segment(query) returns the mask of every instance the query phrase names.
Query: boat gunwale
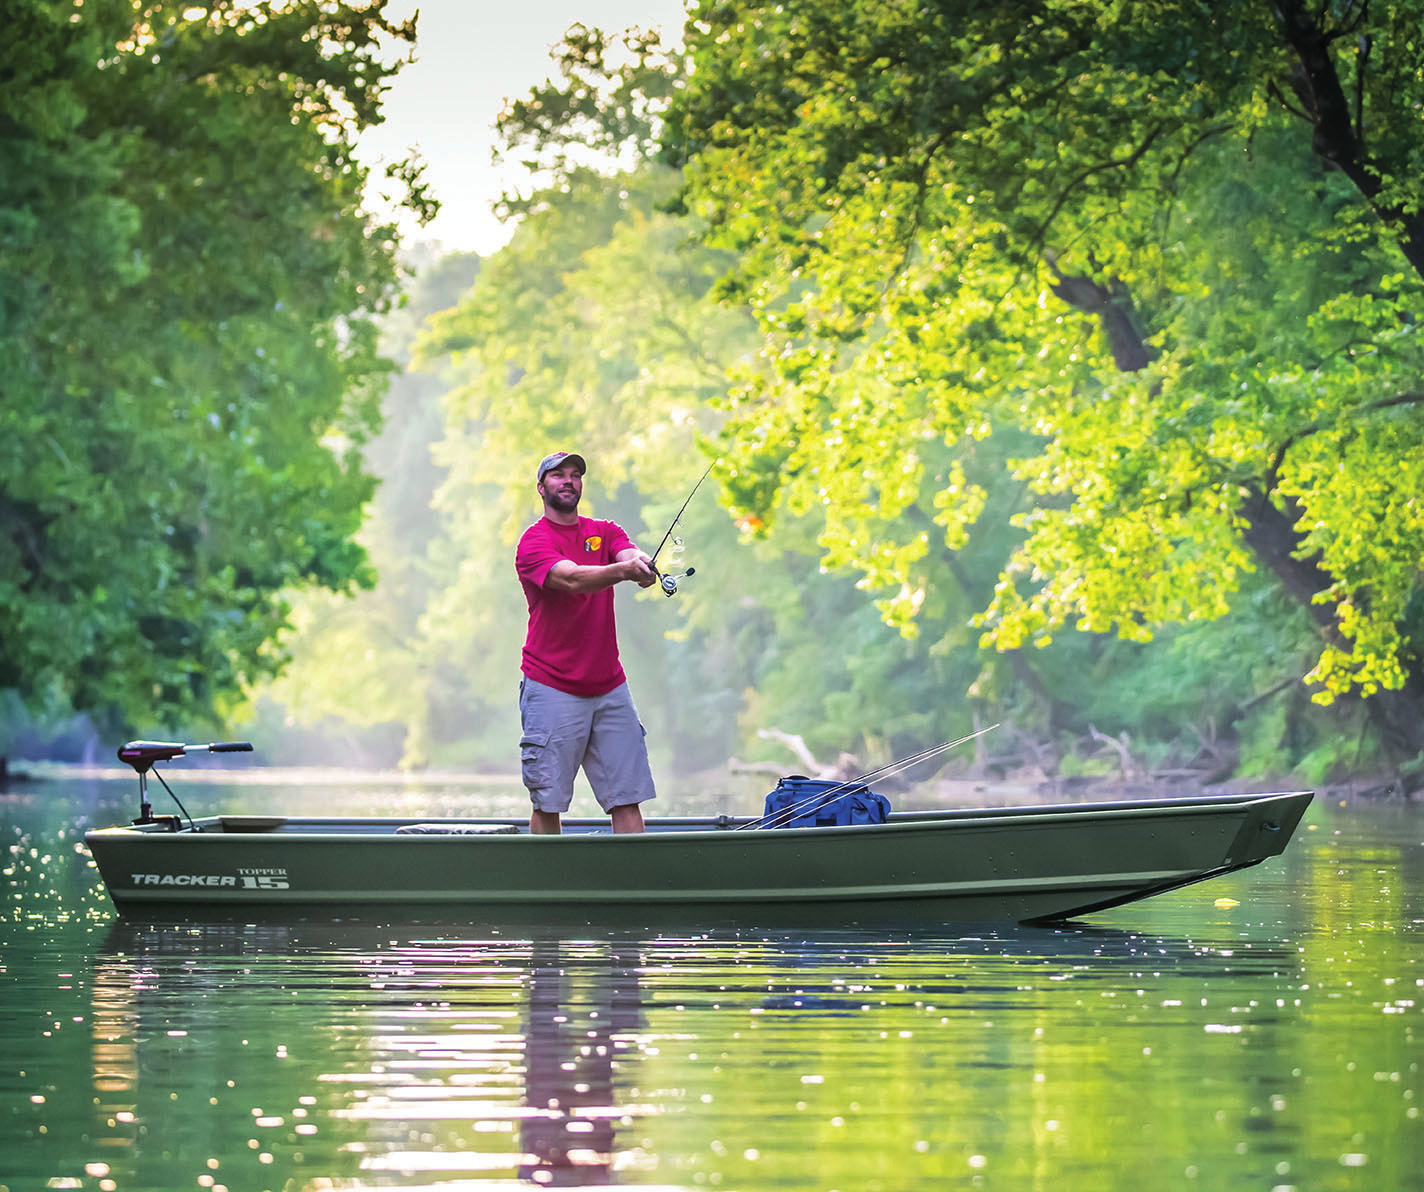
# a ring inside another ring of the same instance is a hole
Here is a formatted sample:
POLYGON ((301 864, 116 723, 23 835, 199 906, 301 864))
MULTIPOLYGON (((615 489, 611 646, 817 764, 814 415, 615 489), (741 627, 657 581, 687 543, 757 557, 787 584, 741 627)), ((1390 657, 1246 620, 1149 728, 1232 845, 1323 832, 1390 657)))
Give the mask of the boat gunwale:
POLYGON ((450 825, 523 826, 523 817, 477 817, 251 816, 220 814, 196 818, 199 831, 185 825, 173 831, 164 825, 115 825, 87 830, 84 838, 230 842, 239 837, 253 841, 346 842, 377 840, 411 842, 580 841, 677 841, 741 838, 745 842, 773 840, 841 838, 849 834, 895 834, 949 827, 1002 826, 1026 821, 1048 826, 1087 820, 1196 816, 1313 799, 1313 791, 1292 791, 1193 796, 1152 799, 893 812, 886 823, 798 828, 750 828, 763 817, 660 817, 648 820, 650 831, 633 834, 611 834, 607 819, 565 819, 566 833, 558 835, 505 832, 396 833, 395 828, 417 824, 450 825), (244 820, 255 827, 243 830, 244 820))

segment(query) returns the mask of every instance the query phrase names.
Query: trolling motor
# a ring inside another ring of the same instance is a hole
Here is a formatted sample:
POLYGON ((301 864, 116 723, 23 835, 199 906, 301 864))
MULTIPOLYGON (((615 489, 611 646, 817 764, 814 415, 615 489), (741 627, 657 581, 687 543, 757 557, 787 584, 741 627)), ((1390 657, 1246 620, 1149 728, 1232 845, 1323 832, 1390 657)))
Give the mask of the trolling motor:
MULTIPOLYGON (((135 768, 139 779, 140 801, 140 816, 132 822, 136 825, 155 823, 165 824, 170 831, 178 831, 181 826, 180 817, 172 815, 154 815, 148 799, 147 774, 158 761, 167 761, 191 752, 240 752, 253 751, 251 742, 217 742, 205 744, 192 744, 146 741, 132 741, 121 746, 117 752, 118 759, 135 768)), ((152 770, 187 819, 191 828, 197 829, 191 817, 158 771, 152 770)))

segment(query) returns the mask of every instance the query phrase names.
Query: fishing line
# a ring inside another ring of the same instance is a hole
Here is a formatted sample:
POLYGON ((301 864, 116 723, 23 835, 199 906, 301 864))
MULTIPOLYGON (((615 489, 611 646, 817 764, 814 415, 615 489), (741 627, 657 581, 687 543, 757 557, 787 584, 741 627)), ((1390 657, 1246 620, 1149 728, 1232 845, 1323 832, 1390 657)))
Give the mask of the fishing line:
POLYGON ((659 582, 660 587, 666 596, 671 597, 676 593, 679 581, 695 574, 695 568, 690 567, 679 575, 662 575, 656 567, 656 560, 673 533, 680 519, 701 485, 719 461, 714 460, 706 469, 695 485, 671 522, 658 547, 648 561, 648 565, 659 582))
POLYGON ((735 829, 774 827, 789 821, 812 804, 819 804, 837 794, 878 777, 889 777, 913 765, 988 733, 1000 725, 997 723, 957 739, 947 741, 902 759, 898 759, 823 791, 819 791, 788 807, 780 809, 769 817, 764 814, 756 820, 739 825, 735 829))

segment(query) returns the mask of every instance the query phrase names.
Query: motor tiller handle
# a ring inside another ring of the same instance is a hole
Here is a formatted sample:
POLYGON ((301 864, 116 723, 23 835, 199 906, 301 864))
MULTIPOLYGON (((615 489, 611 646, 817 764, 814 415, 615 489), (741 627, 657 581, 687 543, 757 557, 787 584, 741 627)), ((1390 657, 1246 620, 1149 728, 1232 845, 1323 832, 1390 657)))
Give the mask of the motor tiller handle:
POLYGON ((118 758, 142 774, 158 761, 166 761, 193 752, 234 752, 253 751, 251 742, 216 742, 205 744, 187 744, 174 742, 140 741, 127 742, 116 751, 118 758))

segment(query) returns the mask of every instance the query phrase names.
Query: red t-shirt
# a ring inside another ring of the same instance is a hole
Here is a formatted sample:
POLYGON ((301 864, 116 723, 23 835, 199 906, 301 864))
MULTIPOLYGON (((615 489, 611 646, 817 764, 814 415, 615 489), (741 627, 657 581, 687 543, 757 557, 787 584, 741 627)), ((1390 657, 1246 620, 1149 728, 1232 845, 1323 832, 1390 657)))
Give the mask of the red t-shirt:
POLYGON ((544 583, 552 567, 564 558, 585 566, 614 563, 618 553, 634 546, 623 529, 614 522, 579 517, 577 525, 562 526, 543 517, 524 532, 516 550, 516 568, 529 606, 529 622, 521 669, 526 676, 561 691, 581 697, 601 696, 626 681, 617 650, 613 587, 587 594, 545 588, 544 583))

